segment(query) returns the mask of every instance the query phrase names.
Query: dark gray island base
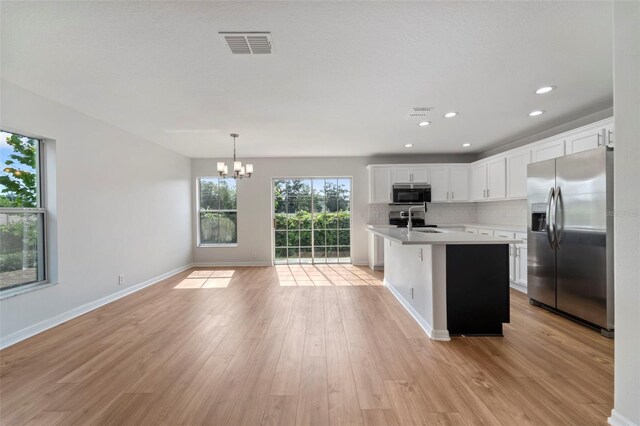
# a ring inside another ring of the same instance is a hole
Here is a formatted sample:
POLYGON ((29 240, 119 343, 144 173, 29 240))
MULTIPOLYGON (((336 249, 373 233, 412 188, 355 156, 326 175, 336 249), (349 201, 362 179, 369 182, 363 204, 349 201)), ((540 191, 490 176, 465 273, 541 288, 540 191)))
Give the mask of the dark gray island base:
POLYGON ((384 238, 384 284, 420 325, 431 339, 449 341, 451 335, 480 336, 502 336, 502 324, 510 321, 509 266, 509 244, 520 244, 520 240, 443 230, 409 231, 405 229, 370 227, 369 232, 384 238))
POLYGON ((476 245, 446 245, 446 284, 447 328, 451 336, 461 335, 470 336, 503 336, 502 324, 510 322, 509 265, 509 246, 505 244, 478 244, 476 245))

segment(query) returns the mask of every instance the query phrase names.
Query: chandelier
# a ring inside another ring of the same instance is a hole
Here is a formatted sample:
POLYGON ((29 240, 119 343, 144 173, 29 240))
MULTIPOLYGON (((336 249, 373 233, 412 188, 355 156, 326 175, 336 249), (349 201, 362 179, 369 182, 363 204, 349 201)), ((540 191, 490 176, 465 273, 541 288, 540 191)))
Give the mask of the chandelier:
MULTIPOLYGON (((236 139, 239 135, 235 133, 229 134, 233 139, 234 148, 233 157, 233 173, 229 176, 235 179, 250 178, 253 173, 253 164, 242 165, 242 162, 236 160, 236 139)), ((228 173, 229 169, 228 166, 223 162, 217 162, 217 171, 221 177, 225 178, 230 174, 228 173)))

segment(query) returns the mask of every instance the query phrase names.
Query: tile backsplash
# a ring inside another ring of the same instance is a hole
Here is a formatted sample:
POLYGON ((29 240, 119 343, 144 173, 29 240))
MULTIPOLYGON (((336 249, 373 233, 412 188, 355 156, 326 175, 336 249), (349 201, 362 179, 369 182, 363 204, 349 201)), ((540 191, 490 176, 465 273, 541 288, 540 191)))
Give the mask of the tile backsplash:
MULTIPOLYGON (((472 223, 476 221, 476 203, 450 203, 448 204, 429 204, 428 211, 425 215, 425 222, 432 224, 453 224, 472 223)), ((407 206, 390 206, 386 204, 369 204, 368 224, 388 224, 390 211, 406 210, 407 206)))
POLYGON ((481 223, 502 225, 519 226, 526 227, 527 223, 527 200, 509 200, 507 201, 500 201, 477 203, 477 223, 481 223))
MULTIPOLYGON (((508 201, 501 201, 477 203, 463 203, 429 204, 428 211, 425 216, 425 222, 435 224, 457 224, 474 223, 517 226, 526 226, 527 205, 526 200, 510 200, 508 201)), ((388 224, 388 216, 390 211, 404 210, 408 207, 396 206, 390 206, 386 204, 369 204, 368 219, 368 224, 388 224)))

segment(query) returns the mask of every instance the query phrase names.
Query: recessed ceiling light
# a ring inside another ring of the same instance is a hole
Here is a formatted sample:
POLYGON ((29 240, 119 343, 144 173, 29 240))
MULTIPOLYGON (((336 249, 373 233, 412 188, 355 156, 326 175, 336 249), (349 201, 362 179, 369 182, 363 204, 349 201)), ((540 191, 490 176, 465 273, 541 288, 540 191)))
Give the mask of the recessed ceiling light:
POLYGON ((423 121, 419 123, 418 122, 418 126, 422 127, 430 125, 432 123, 429 121, 423 121))
POLYGON ((543 114, 545 112, 542 110, 536 110, 529 113, 529 116, 532 117, 538 116, 543 114))
POLYGON ((462 144, 462 147, 469 147, 473 144, 469 143, 466 143, 462 144))
POLYGON ((413 147, 413 144, 405 144, 405 146, 404 144, 405 148, 409 148, 413 147))
POLYGON ((536 94, 544 94, 550 92, 555 89, 555 86, 545 86, 540 88, 535 91, 536 94))
POLYGON ((457 112, 449 112, 444 115, 445 118, 451 118, 456 116, 457 114, 457 112))

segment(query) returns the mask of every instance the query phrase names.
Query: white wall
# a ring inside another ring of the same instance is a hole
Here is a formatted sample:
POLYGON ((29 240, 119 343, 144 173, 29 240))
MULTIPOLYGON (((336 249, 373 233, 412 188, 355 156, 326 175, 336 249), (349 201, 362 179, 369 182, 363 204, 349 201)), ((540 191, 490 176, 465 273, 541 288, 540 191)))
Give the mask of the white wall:
MULTIPOLYGON (((269 264, 272 259, 272 203, 271 198, 273 177, 352 177, 352 233, 351 250, 353 263, 367 263, 367 235, 365 229, 368 212, 368 176, 366 168, 367 159, 363 157, 337 157, 335 158, 261 158, 257 159, 241 158, 243 162, 254 163, 255 173, 251 179, 239 180, 237 184, 238 202, 238 247, 213 248, 194 247, 194 258, 195 264, 231 263, 236 265, 247 263, 269 264)), ((197 177, 216 176, 216 159, 192 159, 192 190, 195 196, 197 177)), ((196 242, 196 225, 194 220, 193 233, 196 242)), ((194 219, 196 214, 194 205, 194 219)))
POLYGON ((53 139, 56 143, 56 187, 58 247, 58 284, 0 301, 0 332, 3 342, 10 341, 12 334, 83 305, 191 263, 191 211, 190 160, 110 125, 3 81, 1 89, 1 128, 53 139), (118 285, 118 274, 125 274, 125 286, 118 285))
POLYGON ((615 135, 616 146, 614 156, 615 250, 615 380, 614 411, 609 421, 615 425, 632 424, 640 425, 640 267, 638 252, 640 245, 640 192, 638 188, 640 179, 640 1, 629 2, 615 1, 614 6, 614 85, 615 135))

